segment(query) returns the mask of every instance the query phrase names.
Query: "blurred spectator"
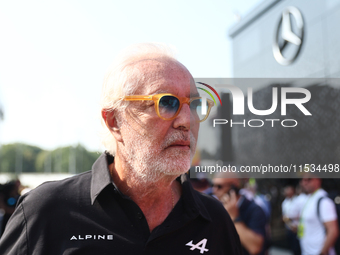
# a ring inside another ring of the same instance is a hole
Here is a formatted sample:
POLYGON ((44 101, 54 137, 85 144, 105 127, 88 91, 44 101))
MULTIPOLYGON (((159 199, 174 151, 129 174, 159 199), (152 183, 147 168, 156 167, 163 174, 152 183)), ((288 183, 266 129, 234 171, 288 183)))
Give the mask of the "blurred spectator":
POLYGON ((269 221, 271 213, 271 207, 270 203, 263 194, 259 194, 257 191, 257 186, 256 181, 254 178, 250 178, 249 180, 248 178, 248 182, 245 182, 244 186, 245 187, 240 190, 240 194, 245 196, 248 200, 254 200, 254 202, 262 208, 266 216, 267 221, 269 221))
POLYGON ((212 195, 212 189, 211 184, 209 180, 204 173, 197 173, 196 178, 191 178, 190 176, 190 181, 194 189, 200 192, 210 195, 212 195))
POLYGON ((1 216, 0 229, 0 236, 1 236, 10 217, 13 213, 15 208, 16 203, 20 195, 19 193, 19 189, 21 185, 20 180, 15 180, 17 181, 12 181, 7 183, 0 186, 0 209, 1 213, 0 218, 1 216))
POLYGON ((302 180, 301 179, 300 184, 295 189, 296 196, 294 200, 293 199, 293 204, 290 208, 289 213, 289 219, 298 223, 300 218, 300 213, 301 213, 304 206, 309 197, 304 189, 302 184, 302 180))
POLYGON ((263 209, 252 200, 248 200, 245 196, 239 194, 239 191, 242 186, 240 180, 237 176, 226 173, 218 173, 213 180, 213 191, 216 196, 223 204, 233 221, 240 238, 243 249, 243 254, 265 254, 266 250, 266 217, 263 209))
POLYGON ((210 187, 210 183, 209 183, 208 179, 206 179, 190 178, 190 181, 194 189, 200 192, 208 194, 209 192, 210 187))
POLYGON ((318 255, 320 254, 325 255, 327 254, 332 255, 336 254, 333 246, 337 238, 339 230, 338 231, 337 215, 335 205, 331 199, 327 197, 327 192, 321 188, 321 179, 314 175, 306 174, 302 180, 302 187, 309 196, 301 211, 298 229, 298 236, 300 240, 301 250, 303 255, 318 255))
POLYGON ((288 243, 292 252, 296 255, 300 255, 301 251, 299 241, 297 237, 297 231, 298 221, 297 217, 294 216, 294 203, 296 203, 297 196, 295 194, 295 189, 294 185, 291 184, 284 187, 284 194, 285 198, 282 204, 282 212, 283 220, 285 223, 286 231, 287 235, 288 243))

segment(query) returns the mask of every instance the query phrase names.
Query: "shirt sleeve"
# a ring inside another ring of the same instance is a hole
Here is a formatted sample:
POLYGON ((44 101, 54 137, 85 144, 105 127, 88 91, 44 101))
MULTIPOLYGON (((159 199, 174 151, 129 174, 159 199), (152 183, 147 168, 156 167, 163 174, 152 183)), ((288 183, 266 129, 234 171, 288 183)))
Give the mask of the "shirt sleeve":
POLYGON ((255 206, 257 207, 254 207, 250 215, 250 219, 248 222, 247 227, 249 228, 255 232, 265 237, 266 229, 265 231, 266 223, 266 217, 264 211, 259 206, 255 206))
POLYGON ((333 221, 337 219, 337 215, 335 205, 333 201, 330 198, 326 197, 322 199, 320 203, 320 218, 322 222, 326 222, 333 221))
POLYGON ((4 232, 0 240, 0 254, 13 255, 19 255, 17 254, 23 255, 28 254, 27 245, 26 219, 25 218, 24 209, 22 203, 23 197, 21 197, 15 210, 13 214, 9 220, 7 224, 4 232))

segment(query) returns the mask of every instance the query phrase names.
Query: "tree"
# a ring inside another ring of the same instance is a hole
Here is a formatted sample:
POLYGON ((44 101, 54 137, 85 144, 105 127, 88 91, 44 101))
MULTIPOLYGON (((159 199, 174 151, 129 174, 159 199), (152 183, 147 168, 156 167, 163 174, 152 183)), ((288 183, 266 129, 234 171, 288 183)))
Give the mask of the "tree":
POLYGON ((9 172, 18 174, 22 172, 58 173, 71 173, 75 174, 90 170, 91 170, 93 164, 98 157, 100 153, 87 151, 82 145, 61 147, 57 148, 52 151, 44 150, 38 147, 19 143, 3 145, 0 151, 0 172, 9 172))
POLYGON ((37 155, 43 150, 38 147, 24 144, 20 143, 13 143, 15 144, 2 145, 0 153, 0 172, 10 172, 18 174, 22 172, 34 172, 36 171, 35 167, 35 163, 37 155))
POLYGON ((57 173, 74 173, 72 174, 80 173, 86 171, 91 170, 93 164, 100 154, 96 152, 90 152, 85 149, 82 145, 78 144, 77 146, 73 147, 74 146, 61 147, 56 149, 52 151, 42 151, 37 157, 36 164, 36 168, 37 172, 43 172, 48 173, 52 172, 57 173))

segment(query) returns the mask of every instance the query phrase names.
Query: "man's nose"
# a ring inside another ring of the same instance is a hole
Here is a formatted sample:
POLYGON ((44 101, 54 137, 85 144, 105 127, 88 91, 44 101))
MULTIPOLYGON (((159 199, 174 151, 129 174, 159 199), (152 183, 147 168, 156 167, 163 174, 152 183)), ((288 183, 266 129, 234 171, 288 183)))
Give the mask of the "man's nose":
POLYGON ((190 128, 191 111, 190 108, 189 104, 185 103, 184 103, 178 115, 175 119, 174 124, 174 128, 177 128, 182 127, 182 129, 189 130, 190 128))

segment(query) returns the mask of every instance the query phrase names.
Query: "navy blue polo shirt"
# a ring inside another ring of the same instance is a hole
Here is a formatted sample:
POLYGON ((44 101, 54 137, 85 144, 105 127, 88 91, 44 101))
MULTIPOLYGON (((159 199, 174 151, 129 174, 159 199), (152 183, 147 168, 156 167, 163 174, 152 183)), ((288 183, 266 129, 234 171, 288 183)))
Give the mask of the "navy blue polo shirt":
MULTIPOLYGON (((259 255, 264 255, 265 253, 266 241, 266 227, 267 221, 266 216, 262 208, 253 201, 255 200, 249 200, 243 196, 241 196, 240 201, 239 214, 242 222, 250 229, 260 235, 264 238, 263 246, 259 255)), ((243 247, 243 253, 244 255, 248 255, 249 253, 243 247)))
POLYGON ((148 225, 143 213, 136 203, 119 191, 112 181, 107 165, 113 162, 113 157, 103 153, 94 164, 92 170, 61 181, 47 182, 21 197, 0 241, 0 254, 13 255, 29 254, 40 255, 68 255, 75 254, 88 255, 122 254, 126 255, 151 254, 187 254, 191 255, 200 254, 219 254, 238 255, 242 253, 239 238, 232 222, 226 211, 218 200, 194 191, 185 174, 176 179, 182 184, 182 196, 171 212, 162 224, 158 226, 150 233, 148 225))

